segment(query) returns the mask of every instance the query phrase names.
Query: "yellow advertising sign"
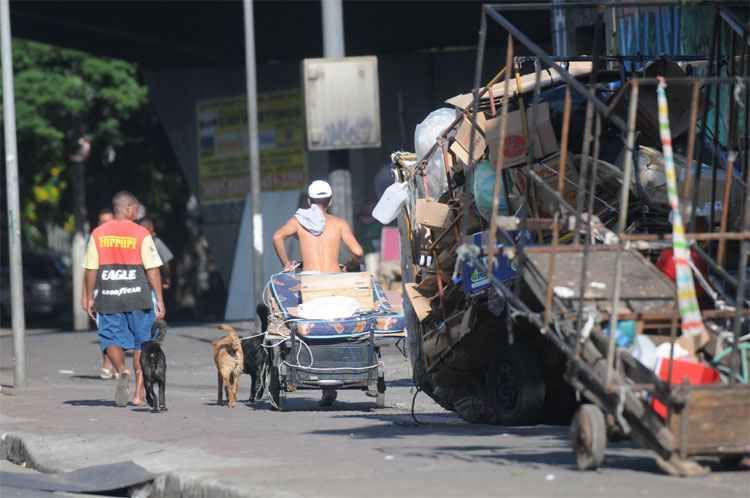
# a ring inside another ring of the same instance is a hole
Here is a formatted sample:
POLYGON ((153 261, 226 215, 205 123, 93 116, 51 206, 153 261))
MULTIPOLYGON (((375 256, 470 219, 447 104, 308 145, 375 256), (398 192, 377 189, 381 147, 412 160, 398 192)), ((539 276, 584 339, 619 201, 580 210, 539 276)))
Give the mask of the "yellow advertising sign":
MULTIPOLYGON (((199 151, 198 162, 201 200, 203 204, 219 203, 242 200, 249 190, 247 118, 246 97, 234 97, 198 102, 196 107, 197 127, 199 151)), ((271 191, 295 190, 303 188, 307 180, 304 151, 304 131, 300 90, 293 89, 258 94, 259 146, 262 190, 271 191)))

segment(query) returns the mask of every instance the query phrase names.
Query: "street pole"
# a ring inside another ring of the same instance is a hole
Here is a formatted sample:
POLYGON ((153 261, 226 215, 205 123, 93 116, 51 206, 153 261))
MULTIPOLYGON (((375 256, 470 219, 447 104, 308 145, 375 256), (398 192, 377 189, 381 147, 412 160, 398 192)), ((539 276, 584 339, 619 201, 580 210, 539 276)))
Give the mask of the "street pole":
MULTIPOLYGON (((332 206, 331 211, 345 220, 351 225, 353 224, 352 188, 351 181, 351 174, 349 166, 349 150, 334 150, 329 153, 329 178, 336 195, 332 206)), ((345 44, 342 0, 321 0, 322 12, 323 46, 325 58, 340 58, 345 57, 345 44)))
MULTIPOLYGON (((258 138, 257 95, 257 82, 253 3, 252 0, 243 0, 245 43, 246 93, 247 107, 248 150, 250 182, 252 240, 253 244, 251 259, 256 302, 262 302, 262 293, 265 286, 265 279, 263 269, 263 223, 261 199, 260 166, 258 138)), ((260 320, 256 313, 256 330, 260 330, 260 320)))
POLYGON ((83 265, 86 239, 89 229, 87 219, 85 181, 85 162, 89 155, 90 143, 87 138, 81 137, 78 142, 78 151, 71 157, 74 200, 74 211, 75 231, 72 242, 71 253, 72 271, 71 271, 73 294, 72 304, 73 320, 73 328, 77 331, 87 330, 89 325, 89 319, 87 314, 78 303, 83 289, 83 265))
POLYGON ((559 56, 563 57, 568 55, 567 40, 566 15, 564 7, 565 0, 554 0, 553 4, 559 4, 561 8, 555 8, 553 11, 553 43, 555 56, 559 56))
POLYGON ((329 58, 339 58, 345 56, 345 48, 342 0, 322 0, 323 48, 324 46, 324 57, 329 58))
POLYGON ((0 0, 0 52, 2 61, 3 109, 7 200, 9 244, 10 289, 14 360, 14 387, 23 388, 27 387, 25 344, 25 320, 24 311, 22 247, 21 234, 17 146, 11 37, 9 0, 0 0))

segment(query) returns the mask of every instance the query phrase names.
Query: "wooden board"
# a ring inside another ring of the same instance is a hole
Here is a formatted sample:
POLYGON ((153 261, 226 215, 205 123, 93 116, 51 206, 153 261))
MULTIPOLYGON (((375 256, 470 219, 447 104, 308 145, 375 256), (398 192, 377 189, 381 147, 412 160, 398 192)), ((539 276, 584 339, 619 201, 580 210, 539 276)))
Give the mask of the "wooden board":
POLYGON ((374 302, 371 275, 366 272, 352 273, 328 274, 300 274, 301 288, 301 299, 303 303, 322 297, 340 296, 345 297, 352 297, 358 301, 360 311, 371 311, 375 309, 374 302))
POLYGON ((750 454, 750 385, 714 385, 712 386, 690 386, 687 407, 679 414, 673 415, 670 422, 670 428, 676 437, 681 454, 685 456, 706 455, 750 454))
MULTIPOLYGON (((651 263, 635 251, 625 250, 622 255, 621 305, 635 312, 660 311, 674 309, 675 285, 651 263)), ((605 311, 612 298, 615 269, 616 249, 600 250, 590 252, 587 271, 587 285, 584 295, 584 302, 595 302, 601 310, 605 311)), ((576 308, 578 304, 583 256, 583 252, 566 252, 557 254, 556 259, 554 282, 554 287, 563 287, 571 291, 562 295, 556 291, 556 296, 576 308)), ((545 253, 532 253, 527 254, 529 262, 533 265, 534 271, 523 272, 525 277, 541 302, 545 301, 550 255, 545 253)))

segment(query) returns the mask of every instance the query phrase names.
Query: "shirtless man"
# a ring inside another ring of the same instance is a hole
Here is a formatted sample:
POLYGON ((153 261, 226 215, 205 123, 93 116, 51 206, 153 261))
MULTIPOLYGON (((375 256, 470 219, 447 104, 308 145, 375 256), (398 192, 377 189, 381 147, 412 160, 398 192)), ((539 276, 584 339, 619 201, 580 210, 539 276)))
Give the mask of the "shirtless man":
POLYGON ((316 180, 309 185, 308 192, 309 209, 298 209, 294 216, 274 234, 273 239, 274 248, 285 272, 293 269, 294 263, 289 260, 284 245, 285 238, 296 236, 300 243, 300 249, 304 271, 339 272, 338 257, 342 240, 356 261, 362 260, 363 249, 356 239, 348 223, 344 220, 328 213, 332 198, 332 189, 326 181, 316 180))
MULTIPOLYGON (((308 188, 309 209, 298 209, 294 216, 273 235, 273 242, 276 253, 285 271, 294 270, 294 262, 290 262, 284 246, 285 239, 295 235, 299 241, 304 271, 339 272, 338 257, 342 240, 352 255, 354 260, 358 262, 363 257, 363 249, 356 239, 348 223, 344 220, 327 213, 332 201, 332 189, 326 181, 316 180, 308 188)), ((321 406, 330 406, 337 398, 336 389, 326 388, 322 392, 321 406)))

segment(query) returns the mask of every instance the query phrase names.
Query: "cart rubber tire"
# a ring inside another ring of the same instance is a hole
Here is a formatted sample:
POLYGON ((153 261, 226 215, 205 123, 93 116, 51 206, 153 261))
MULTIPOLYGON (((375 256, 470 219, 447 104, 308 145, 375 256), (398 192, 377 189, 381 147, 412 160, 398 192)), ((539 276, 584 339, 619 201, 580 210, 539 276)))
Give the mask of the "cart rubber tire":
POLYGON ((377 384, 376 404, 376 408, 385 408, 386 404, 385 405, 385 400, 386 386, 384 377, 378 377, 377 384))
POLYGON ((273 409, 277 411, 284 411, 284 407, 286 396, 286 392, 285 379, 281 378, 277 367, 272 366, 270 369, 269 382, 268 390, 270 395, 270 401, 273 409))
POLYGON ((605 418, 603 412, 594 404, 583 404, 578 410, 571 424, 570 437, 571 445, 576 455, 576 462, 579 470, 594 470, 600 467, 604 461, 607 442, 607 435, 605 418))
POLYGON ((546 388, 542 371, 541 359, 538 353, 525 344, 518 341, 511 345, 503 347, 499 352, 496 362, 495 369, 490 369, 487 373, 492 376, 494 371, 495 379, 489 378, 487 384, 488 389, 487 400, 476 400, 489 404, 491 413, 487 419, 476 420, 507 426, 536 424, 541 421, 544 413, 545 393, 546 388))

